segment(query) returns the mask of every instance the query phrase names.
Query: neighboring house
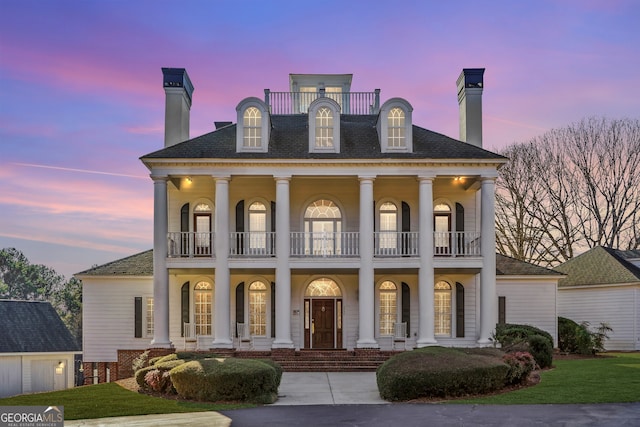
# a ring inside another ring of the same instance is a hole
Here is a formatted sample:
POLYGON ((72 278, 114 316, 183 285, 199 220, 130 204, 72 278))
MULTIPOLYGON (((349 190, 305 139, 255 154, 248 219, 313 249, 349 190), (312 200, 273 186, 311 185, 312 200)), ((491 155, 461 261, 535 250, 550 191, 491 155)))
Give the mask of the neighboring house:
POLYGON ((606 350, 640 350, 640 250, 623 251, 604 247, 595 247, 557 267, 556 270, 568 275, 565 279, 560 280, 558 287, 558 315, 579 323, 588 321, 592 330, 598 328, 603 321, 613 329, 605 343, 606 350))
POLYGON ((74 386, 74 356, 81 353, 75 340, 49 302, 30 301, 0 300, 0 397, 70 388, 74 386))
MULTIPOLYGON (((109 378, 115 379, 122 368, 127 372, 133 356, 150 347, 153 334, 153 308, 150 303, 153 299, 153 251, 149 250, 141 253, 92 268, 76 275, 83 283, 83 313, 84 341, 83 345, 85 369, 88 373, 94 370, 100 378, 100 382, 107 381, 107 368, 110 373, 109 378)), ((558 279, 564 276, 554 271, 496 254, 496 284, 498 303, 498 321, 505 323, 528 324, 549 332, 557 345, 556 291, 558 279)), ((190 343, 183 337, 175 337, 174 344, 179 350, 196 347, 207 350, 211 345, 209 337, 198 337, 198 343, 190 343)), ((465 312, 460 309, 455 312, 456 326, 464 324, 465 312)), ((384 336, 379 338, 381 348, 390 343, 384 336)), ((185 306, 188 302, 172 301, 171 305, 185 306)), ((464 292, 458 285, 456 291, 464 292)))
POLYGON ((565 276, 561 273, 502 255, 497 254, 496 262, 497 278, 498 310, 498 323, 523 324, 534 326, 547 332, 553 337, 554 347, 558 345, 557 326, 557 291, 558 281, 565 276))

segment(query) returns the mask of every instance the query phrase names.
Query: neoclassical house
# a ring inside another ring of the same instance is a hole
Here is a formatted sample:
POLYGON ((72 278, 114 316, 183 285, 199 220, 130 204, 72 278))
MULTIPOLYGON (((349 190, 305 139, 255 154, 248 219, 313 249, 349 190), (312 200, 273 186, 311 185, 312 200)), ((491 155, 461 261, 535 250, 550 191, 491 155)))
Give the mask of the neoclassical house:
POLYGON ((185 69, 164 69, 163 74, 166 97, 165 148, 141 157, 154 182, 154 240, 153 347, 170 347, 193 327, 200 347, 233 348, 235 335, 256 339, 268 348, 378 348, 380 336, 394 335, 396 325, 401 323, 412 346, 442 345, 471 346, 488 344, 497 319, 494 220, 494 198, 496 171, 507 159, 482 149, 481 101, 484 69, 464 69, 457 81, 462 142, 414 125, 410 101, 396 97, 380 101, 380 91, 350 92, 352 75, 290 75, 288 92, 265 91, 264 99, 249 97, 238 102, 236 124, 219 123, 216 131, 189 139, 189 116, 193 87, 185 69))
MULTIPOLYGON (((249 97, 236 104, 237 122, 217 122, 215 131, 190 139, 189 116, 194 88, 185 69, 162 68, 166 105, 164 148, 140 157, 150 173, 154 189, 154 249, 131 258, 133 265, 142 258, 152 265, 153 282, 121 259, 115 272, 104 267, 77 274, 85 286, 85 329, 85 355, 99 359, 100 348, 172 348, 272 350, 285 349, 405 349, 435 345, 467 347, 489 345, 499 314, 496 274, 494 200, 496 172, 508 159, 482 148, 482 98, 484 69, 464 69, 456 81, 460 122, 460 141, 413 124, 411 102, 401 98, 381 99, 381 91, 351 92, 352 75, 290 75, 288 92, 265 90, 263 98, 249 97), (116 307, 120 317, 118 343, 96 331, 109 323, 110 307, 116 307), (125 295, 129 303, 108 303, 125 295)), ((549 294, 549 329, 555 329, 555 286, 557 273, 549 294)))

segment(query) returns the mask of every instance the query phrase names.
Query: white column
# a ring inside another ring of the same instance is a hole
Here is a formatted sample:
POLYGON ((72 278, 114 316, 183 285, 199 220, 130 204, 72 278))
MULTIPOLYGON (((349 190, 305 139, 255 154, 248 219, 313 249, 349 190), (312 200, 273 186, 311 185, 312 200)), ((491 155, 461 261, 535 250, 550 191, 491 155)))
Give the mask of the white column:
POLYGON ((232 348, 232 341, 230 337, 230 270, 228 265, 229 247, 229 177, 214 177, 215 183, 215 227, 214 231, 215 267, 215 309, 213 318, 214 320, 215 336, 211 346, 215 348, 232 348))
POLYGON ((290 245, 290 202, 289 188, 290 176, 282 177, 275 177, 276 185, 276 239, 275 243, 276 255, 276 271, 275 275, 276 289, 276 312, 275 316, 276 320, 276 335, 272 347, 275 348, 293 348, 293 343, 291 339, 291 274, 289 265, 290 245))
POLYGON ((168 225, 167 202, 167 176, 152 176, 151 177, 154 183, 154 241, 153 264, 154 277, 153 281, 154 311, 154 335, 150 345, 155 348, 171 348, 172 346, 169 335, 169 277, 166 265, 166 260, 168 253, 168 225))
POLYGON ((434 269, 433 265, 434 251, 433 197, 433 177, 419 177, 419 250, 420 264, 418 280, 419 310, 419 327, 417 343, 417 347, 423 347, 435 344, 437 343, 434 333, 435 329, 434 290, 434 269))
POLYGON ((481 188, 481 251, 483 259, 483 266, 480 273, 480 327, 478 344, 491 344, 491 336, 495 328, 496 322, 496 302, 497 298, 496 289, 496 255, 495 232, 495 177, 483 177, 481 188))
POLYGON ((375 327, 375 290, 373 261, 374 245, 374 215, 375 215, 373 203, 373 177, 360 177, 360 207, 359 252, 360 259, 359 280, 359 338, 357 342, 357 348, 378 348, 374 333, 375 327))

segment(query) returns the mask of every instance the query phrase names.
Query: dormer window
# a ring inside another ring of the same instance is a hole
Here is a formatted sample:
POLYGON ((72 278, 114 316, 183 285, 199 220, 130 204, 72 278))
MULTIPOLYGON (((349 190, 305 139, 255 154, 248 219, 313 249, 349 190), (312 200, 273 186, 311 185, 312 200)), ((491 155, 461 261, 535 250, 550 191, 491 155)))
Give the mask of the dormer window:
POLYGON ((331 110, 326 107, 321 107, 316 114, 316 124, 315 147, 320 149, 325 148, 333 148, 333 115, 331 110))
POLYGON ((406 144, 405 139, 405 112, 400 108, 396 107, 391 109, 387 118, 388 122, 388 143, 390 148, 398 148, 405 147, 406 144))
POLYGON ((309 121, 308 125, 309 129, 309 151, 318 153, 323 152, 340 153, 340 106, 335 100, 325 97, 320 97, 310 104, 308 113, 309 121))
POLYGON ((250 107, 245 110, 243 120, 243 148, 254 148, 261 147, 261 112, 255 107, 250 107))
POLYGON ((413 143, 412 132, 412 107, 406 100, 399 98, 392 98, 384 103, 381 107, 378 119, 377 127, 381 150, 383 153, 390 152, 413 152, 412 141, 413 143))
POLYGON ((236 108, 237 112, 236 141, 236 148, 237 152, 267 152, 268 148, 270 129, 270 119, 268 106, 262 100, 253 97, 247 98, 240 102, 236 108))

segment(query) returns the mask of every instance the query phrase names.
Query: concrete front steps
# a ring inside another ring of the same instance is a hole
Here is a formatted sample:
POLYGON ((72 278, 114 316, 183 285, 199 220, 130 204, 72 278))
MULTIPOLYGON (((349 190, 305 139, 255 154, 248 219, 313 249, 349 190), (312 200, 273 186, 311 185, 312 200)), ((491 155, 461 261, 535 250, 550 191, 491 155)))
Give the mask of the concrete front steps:
POLYGON ((385 361, 398 352, 390 351, 381 351, 377 349, 333 350, 312 350, 304 349, 299 351, 286 349, 275 349, 271 351, 242 351, 217 349, 213 352, 221 356, 258 359, 263 358, 271 359, 281 365, 285 372, 373 372, 385 361))

